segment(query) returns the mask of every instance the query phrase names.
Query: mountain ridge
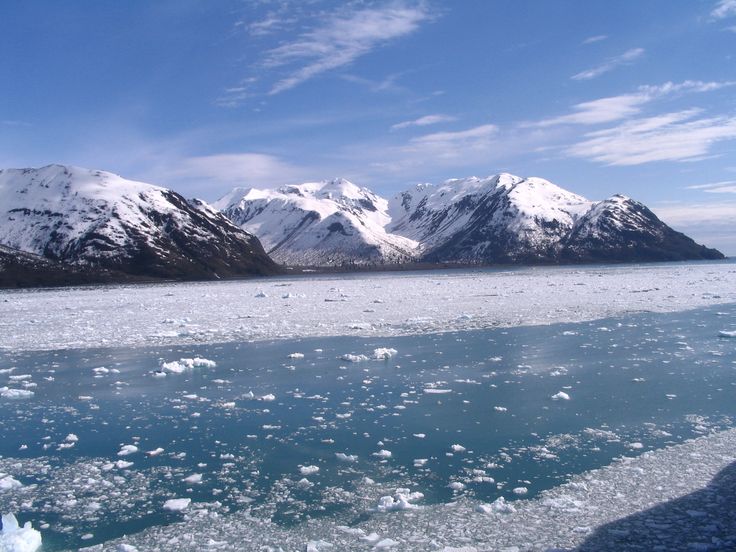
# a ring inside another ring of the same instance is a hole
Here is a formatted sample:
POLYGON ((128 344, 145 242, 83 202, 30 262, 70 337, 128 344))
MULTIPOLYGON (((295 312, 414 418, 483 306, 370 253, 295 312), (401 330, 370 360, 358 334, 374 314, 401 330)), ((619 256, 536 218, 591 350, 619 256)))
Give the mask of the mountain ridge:
POLYGON ((334 181, 287 186, 272 190, 249 189, 243 196, 235 190, 214 203, 237 224, 258 236, 268 245, 267 250, 280 262, 303 266, 323 266, 418 263, 493 264, 710 259, 724 258, 720 252, 697 244, 685 235, 671 229, 642 204, 618 194, 601 201, 591 201, 538 177, 523 177, 502 173, 483 178, 473 177, 447 180, 441 184, 419 184, 386 200, 366 189, 340 179, 351 194, 360 193, 371 198, 370 203, 350 204, 349 210, 339 197, 329 196, 332 207, 326 206, 322 189, 334 181), (329 227, 341 218, 345 218, 350 228, 370 227, 372 254, 365 256, 359 242, 368 232, 358 232, 352 241, 329 236, 329 227), (398 245, 401 254, 383 256, 382 252, 398 245), (306 255, 315 244, 319 244, 320 255, 306 255), (296 197, 309 199, 309 207, 296 197))

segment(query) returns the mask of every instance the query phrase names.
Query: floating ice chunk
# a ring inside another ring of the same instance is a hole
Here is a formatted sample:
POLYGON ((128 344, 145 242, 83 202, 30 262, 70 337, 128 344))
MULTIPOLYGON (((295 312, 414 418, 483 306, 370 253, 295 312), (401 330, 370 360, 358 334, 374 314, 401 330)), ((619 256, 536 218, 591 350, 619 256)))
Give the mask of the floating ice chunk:
POLYGON ((16 389, 5 386, 0 388, 0 397, 8 399, 16 400, 27 399, 31 398, 36 394, 32 391, 23 389, 16 389))
POLYGON ((383 449, 379 451, 372 454, 372 456, 382 459, 387 459, 392 457, 392 452, 388 450, 383 449))
POLYGON ((645 448, 644 447, 643 443, 639 442, 632 442, 632 443, 627 444, 628 448, 636 450, 641 449, 645 448))
POLYGON ((384 538, 378 542, 374 545, 374 549, 380 550, 385 549, 391 548, 399 545, 400 543, 390 538, 384 538))
POLYGON ((34 552, 40 548, 42 541, 41 535, 39 531, 33 529, 30 522, 26 522, 23 527, 20 527, 13 513, 2 515, 2 531, 0 531, 0 552, 34 552))
POLYGON ((326 541, 320 540, 315 541, 309 541, 306 546, 306 552, 321 552, 334 546, 333 544, 326 541))
POLYGON ((517 487, 512 490, 513 494, 520 495, 525 495, 529 492, 527 487, 517 487))
POLYGON ((550 397, 554 400, 570 400, 570 395, 562 391, 560 391, 550 397))
POLYGON ((6 474, 0 473, 0 491, 6 491, 23 487, 22 483, 11 476, 6 474))
POLYGON ((729 331, 723 330, 718 332, 718 335, 721 337, 732 338, 736 338, 736 331, 729 331))
POLYGON ((265 394, 267 395, 260 396, 258 399, 258 400, 270 402, 270 401, 274 401, 276 398, 274 394, 265 394))
POLYGON ((320 469, 318 466, 310 465, 306 466, 300 466, 299 470, 300 474, 307 476, 308 475, 312 475, 317 473, 320 469))
POLYGON ((196 357, 194 358, 182 358, 178 361, 164 362, 161 366, 161 371, 177 374, 179 374, 197 367, 213 368, 216 367, 216 362, 205 358, 196 357))
POLYGON ((426 388, 422 391, 427 394, 445 394, 452 393, 451 389, 430 388, 426 388))
POLYGON ((117 460, 113 465, 115 467, 119 469, 126 469, 130 467, 135 463, 133 462, 121 460, 117 460))
POLYGON ((500 497, 490 504, 480 504, 476 509, 480 512, 488 514, 510 514, 515 513, 516 509, 513 505, 509 504, 505 501, 504 497, 500 497))
POLYGON ((183 483, 184 482, 188 484, 200 484, 202 483, 203 475, 200 473, 195 473, 183 479, 183 483))
POLYGON ((418 508, 418 506, 412 503, 425 497, 422 492, 410 492, 409 489, 400 488, 396 490, 395 494, 392 496, 388 495, 380 498, 374 511, 385 512, 403 510, 418 508))
POLYGON ((335 454, 337 460, 342 462, 353 463, 358 461, 358 456, 356 455, 351 455, 344 453, 339 452, 335 454))
POLYGON ((305 355, 302 353, 296 352, 288 355, 288 358, 293 359, 303 359, 305 355))
POLYGON ((117 455, 120 456, 125 456, 136 453, 139 451, 138 447, 134 445, 123 445, 117 455))
POLYGON ((340 357, 341 360, 352 362, 358 363, 356 362, 361 362, 369 360, 367 356, 362 354, 358 355, 350 354, 345 354, 340 357))
POLYGON ((305 490, 310 488, 314 486, 315 485, 306 478, 303 478, 297 482, 296 486, 300 489, 305 490))
POLYGON ((185 510, 189 506, 191 502, 191 498, 178 498, 176 499, 170 499, 165 501, 163 505, 163 509, 170 511, 181 511, 185 510))
POLYGON ((78 436, 76 434, 70 433, 65 437, 65 441, 69 443, 78 442, 79 440, 78 436))
POLYGON ((157 448, 149 451, 148 450, 145 454, 150 457, 154 457, 159 455, 164 452, 164 449, 160 447, 157 448))
POLYGON ((509 409, 507 407, 499 406, 494 406, 494 411, 501 412, 505 412, 509 409))
POLYGON ((413 462, 414 467, 422 467, 426 465, 428 461, 428 459, 424 458, 417 458, 419 459, 414 459, 413 462))
POLYGON ((454 491, 460 491, 464 490, 466 486, 462 482, 456 481, 454 481, 447 485, 449 486, 446 486, 454 491))
POLYGON ((116 548, 116 552, 138 552, 138 550, 135 546, 123 543, 120 543, 116 548))
POLYGON ((466 451, 466 447, 463 446, 458 444, 454 444, 450 446, 452 451, 457 453, 461 453, 466 451))
POLYGON ((377 360, 385 360, 389 359, 397 354, 399 352, 395 349, 391 348, 376 348, 373 354, 373 358, 377 360))

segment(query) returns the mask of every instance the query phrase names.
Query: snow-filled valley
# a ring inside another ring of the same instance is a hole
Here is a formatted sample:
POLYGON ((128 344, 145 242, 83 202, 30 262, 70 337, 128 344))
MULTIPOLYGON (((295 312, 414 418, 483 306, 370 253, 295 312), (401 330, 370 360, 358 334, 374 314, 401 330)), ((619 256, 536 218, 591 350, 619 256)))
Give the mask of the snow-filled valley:
POLYGON ((736 524, 726 505, 734 501, 736 330, 736 265, 730 262, 330 275, 209 283, 167 284, 0 292, 0 513, 15 513, 20 529, 0 532, 0 550, 28 550, 5 544, 20 531, 31 540, 40 530, 44 550, 349 550, 622 550, 685 546, 696 551, 736 548, 736 524))

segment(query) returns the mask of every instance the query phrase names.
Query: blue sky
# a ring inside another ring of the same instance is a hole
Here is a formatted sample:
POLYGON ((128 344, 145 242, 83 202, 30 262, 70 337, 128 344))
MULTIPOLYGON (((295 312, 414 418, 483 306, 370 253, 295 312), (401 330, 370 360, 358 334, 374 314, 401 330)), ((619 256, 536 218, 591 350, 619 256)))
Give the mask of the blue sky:
POLYGON ((416 183, 505 171, 524 176, 540 176, 594 200, 622 192, 646 203, 670 225, 736 256, 736 0, 587 0, 550 2, 517 0, 278 1, 140 0, 5 0, 0 6, 3 32, 0 36, 0 167, 18 167, 65 163, 113 171, 126 177, 168 186, 186 195, 214 200, 236 185, 262 187, 342 176, 387 196, 416 183))

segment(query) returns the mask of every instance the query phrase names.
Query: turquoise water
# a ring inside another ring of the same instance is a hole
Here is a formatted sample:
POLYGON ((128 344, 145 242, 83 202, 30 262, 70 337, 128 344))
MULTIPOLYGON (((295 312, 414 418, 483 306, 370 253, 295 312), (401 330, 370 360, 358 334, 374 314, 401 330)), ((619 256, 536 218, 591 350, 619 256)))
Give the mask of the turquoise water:
POLYGON ((311 517, 332 516, 349 523, 368 515, 382 489, 405 487, 425 494, 420 503, 447 501, 465 495, 483 500, 528 498, 567 479, 569 475, 609 464, 615 456, 636 454, 732 425, 736 410, 736 339, 718 338, 718 331, 736 326, 736 304, 671 314, 638 314, 592 322, 390 338, 345 337, 163 348, 80 350, 0 354, 0 378, 0 384, 18 388, 32 382, 33 399, 0 401, 0 473, 9 473, 25 485, 21 490, 0 492, 0 511, 14 511, 43 529, 45 550, 94 544, 153 525, 181 520, 182 513, 162 510, 165 499, 187 497, 221 514, 245 509, 288 526, 311 517), (163 362, 201 356, 218 364, 160 378, 153 375, 163 362), (377 347, 398 350, 389 360, 345 361, 344 354, 371 356, 377 347), (140 452, 118 457, 125 444, 135 444, 140 452), (202 474, 202 484, 182 481, 191 474, 202 474), (390 459, 373 455, 383 449, 391 452, 390 459), (152 457, 143 453, 161 447, 163 452, 152 457), (119 460, 133 463, 130 467, 110 465, 119 460), (336 452, 358 457, 349 463, 336 452), (289 358, 290 353, 302 353, 305 358, 289 358))

